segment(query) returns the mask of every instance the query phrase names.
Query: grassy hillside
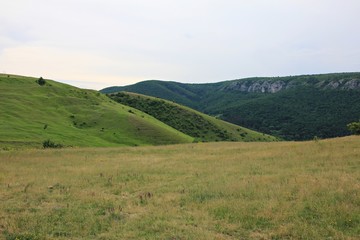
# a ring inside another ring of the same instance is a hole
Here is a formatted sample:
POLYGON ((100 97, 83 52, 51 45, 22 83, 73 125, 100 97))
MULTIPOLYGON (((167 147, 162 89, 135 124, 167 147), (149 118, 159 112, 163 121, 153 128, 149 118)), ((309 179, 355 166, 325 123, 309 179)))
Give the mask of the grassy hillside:
POLYGON ((193 142, 192 138, 164 124, 150 116, 139 111, 112 101, 104 95, 92 90, 85 90, 48 80, 45 85, 39 85, 34 78, 16 76, 0 75, 0 87, 1 91, 0 98, 0 146, 4 148, 9 147, 18 147, 27 146, 40 147, 43 141, 49 139, 54 142, 66 146, 91 146, 150 145, 180 143, 193 142))
POLYGON ((275 141, 276 138, 266 135, 232 124, 223 121, 206 115, 194 110, 169 101, 164 100, 139 94, 120 92, 115 94, 108 94, 112 99, 122 104, 133 107, 154 117, 172 127, 188 135, 193 137, 198 141, 275 141))
POLYGON ((349 135, 346 124, 360 119, 360 73, 337 73, 333 74, 309 75, 285 77, 263 78, 251 78, 228 81, 211 84, 185 84, 173 82, 147 81, 129 86, 104 89, 103 92, 122 91, 129 91, 162 98, 188 106, 207 114, 217 116, 232 123, 289 140, 302 140, 311 139, 315 136, 326 138, 349 135))
POLYGON ((89 148, 50 150, 0 151, 0 238, 11 239, 233 239, 357 239, 360 234, 360 190, 359 186, 360 172, 360 137, 347 137, 329 140, 305 142, 241 143, 205 143, 168 146, 127 148, 89 148))

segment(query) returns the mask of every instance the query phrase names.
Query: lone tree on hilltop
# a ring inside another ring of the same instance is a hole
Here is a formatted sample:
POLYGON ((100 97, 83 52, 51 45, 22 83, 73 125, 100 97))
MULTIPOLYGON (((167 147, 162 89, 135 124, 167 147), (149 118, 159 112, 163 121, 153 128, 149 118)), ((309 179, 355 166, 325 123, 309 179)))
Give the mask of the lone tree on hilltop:
POLYGON ((348 124, 347 127, 349 131, 353 134, 358 135, 360 135, 360 121, 358 122, 353 122, 348 124))
POLYGON ((37 83, 41 86, 45 85, 46 81, 41 77, 37 80, 37 83))

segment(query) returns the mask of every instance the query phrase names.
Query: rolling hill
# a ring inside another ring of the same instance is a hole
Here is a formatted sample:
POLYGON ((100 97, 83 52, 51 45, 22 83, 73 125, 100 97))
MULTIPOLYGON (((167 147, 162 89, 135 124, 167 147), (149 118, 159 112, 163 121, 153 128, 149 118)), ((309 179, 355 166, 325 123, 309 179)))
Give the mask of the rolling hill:
POLYGON ((151 80, 123 87, 109 87, 100 91, 104 93, 123 91, 138 93, 161 98, 176 102, 210 115, 217 116, 226 121, 288 140, 307 140, 315 137, 326 138, 350 135, 346 128, 346 124, 360 119, 360 73, 335 73, 333 74, 307 75, 283 77, 266 77, 250 78, 207 84, 185 84, 181 83, 151 80))
POLYGON ((263 134, 214 118, 184 106, 168 101, 160 99, 139 94, 124 92, 118 92, 120 93, 110 94, 108 96, 119 103, 130 106, 146 113, 154 117, 168 125, 192 137, 197 141, 207 142, 210 141, 273 141, 278 140, 271 136, 263 134))
POLYGON ((45 84, 41 85, 36 78, 1 74, 0 79, 0 144, 1 148, 30 146, 34 147, 40 147, 44 141, 48 139, 57 144, 68 146, 119 146, 152 145, 183 143, 193 142, 193 138, 176 130, 148 115, 130 107, 122 105, 113 101, 106 96, 94 90, 84 90, 68 85, 45 79, 45 84))

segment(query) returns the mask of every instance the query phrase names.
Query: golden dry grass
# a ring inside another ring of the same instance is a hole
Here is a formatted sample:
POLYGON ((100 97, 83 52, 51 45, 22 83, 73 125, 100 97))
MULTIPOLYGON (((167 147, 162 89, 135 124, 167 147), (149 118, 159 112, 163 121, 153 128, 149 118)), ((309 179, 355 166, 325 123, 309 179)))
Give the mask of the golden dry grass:
POLYGON ((358 239, 360 231, 360 137, 347 137, 328 140, 303 142, 247 143, 219 143, 193 144, 153 147, 113 148, 88 148, 48 150, 0 151, 0 237, 7 239, 190 239, 358 239))

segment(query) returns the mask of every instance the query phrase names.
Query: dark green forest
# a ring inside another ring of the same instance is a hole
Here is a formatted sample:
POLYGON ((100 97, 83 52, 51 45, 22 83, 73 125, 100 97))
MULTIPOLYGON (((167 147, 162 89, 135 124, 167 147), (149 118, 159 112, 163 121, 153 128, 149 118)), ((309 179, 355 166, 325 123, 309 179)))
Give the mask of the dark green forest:
POLYGON ((284 138, 288 140, 307 140, 315 137, 326 138, 349 135, 350 133, 346 126, 348 123, 359 120, 360 114, 360 93, 357 91, 329 91, 306 88, 285 91, 277 94, 268 94, 254 101, 245 101, 237 106, 225 109, 223 113, 223 118, 229 121, 263 132, 284 138))

